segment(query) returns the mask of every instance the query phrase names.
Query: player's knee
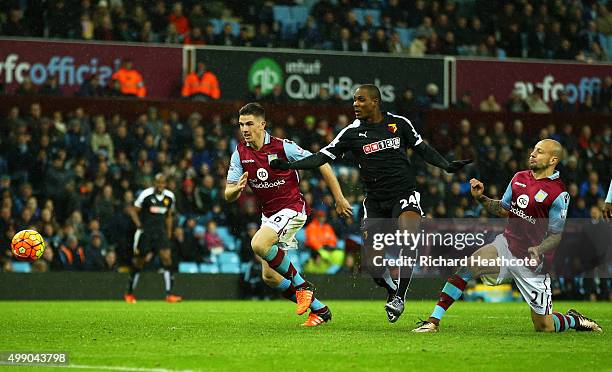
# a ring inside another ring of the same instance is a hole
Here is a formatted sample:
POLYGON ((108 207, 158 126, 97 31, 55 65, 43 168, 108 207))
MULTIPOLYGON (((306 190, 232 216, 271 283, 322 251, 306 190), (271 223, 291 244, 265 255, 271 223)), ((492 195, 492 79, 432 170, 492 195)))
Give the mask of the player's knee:
POLYGON ((251 246, 254 253, 255 253, 261 257, 265 256, 265 255, 270 247, 264 242, 256 236, 251 240, 251 246))
POLYGON ((262 270, 262 278, 265 284, 269 286, 274 286, 275 283, 276 285, 276 279, 272 272, 271 273, 269 269, 267 270, 262 270))

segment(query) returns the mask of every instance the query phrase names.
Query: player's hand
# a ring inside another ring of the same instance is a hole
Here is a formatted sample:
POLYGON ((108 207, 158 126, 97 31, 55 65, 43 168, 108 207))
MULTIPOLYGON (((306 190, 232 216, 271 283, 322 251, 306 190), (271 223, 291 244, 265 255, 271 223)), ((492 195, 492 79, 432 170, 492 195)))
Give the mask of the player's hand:
POLYGON ((534 260, 536 261, 535 270, 537 272, 539 272, 542 268, 543 260, 543 256, 544 255, 539 252, 539 246, 536 246, 528 248, 528 254, 530 255, 530 259, 534 260))
POLYGON ((445 172, 452 173, 456 172, 460 170, 465 166, 473 162, 473 160, 471 159, 466 159, 464 160, 455 160, 451 162, 450 163, 445 172))
POLYGON ((353 213, 352 208, 349 202, 344 198, 340 198, 340 199, 336 201, 336 212, 341 216, 345 218, 351 217, 353 213))
POLYGON ((248 172, 244 172, 241 176, 236 185, 237 188, 241 193, 243 190, 246 186, 248 178, 248 172))
POLYGON ((270 161, 270 167, 273 169, 283 170, 287 170, 290 169, 290 164, 287 160, 283 159, 278 159, 278 158, 270 161))
POLYGON ((603 211, 603 215, 604 219, 608 222, 612 219, 612 203, 605 203, 603 211))
POLYGON ((483 194, 484 190, 484 186, 482 182, 476 179, 472 178, 470 181, 470 187, 471 185, 470 191, 474 199, 478 199, 483 194))

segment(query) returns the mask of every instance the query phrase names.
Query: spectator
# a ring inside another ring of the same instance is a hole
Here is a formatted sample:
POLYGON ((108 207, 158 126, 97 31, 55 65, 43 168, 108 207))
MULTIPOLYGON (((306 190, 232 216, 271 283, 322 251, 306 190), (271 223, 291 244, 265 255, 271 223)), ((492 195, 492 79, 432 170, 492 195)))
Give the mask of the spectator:
POLYGON ((15 92, 16 95, 23 96, 30 96, 37 95, 37 91, 34 85, 29 77, 24 77, 23 81, 22 82, 18 87, 15 92))
POLYGON ((427 37, 424 35, 418 35, 412 42, 409 49, 409 55, 412 57, 423 57, 427 52, 427 37))
POLYGON ((106 268, 106 264, 102 249, 102 235, 98 232, 94 232, 91 237, 91 240, 87 246, 84 251, 84 255, 85 259, 83 263, 83 270, 92 271, 102 271, 106 268))
POLYGON ((530 112, 535 113, 550 113, 551 110, 542 98, 542 94, 541 89, 537 88, 530 93, 525 102, 526 102, 529 108, 530 112))
POLYGON ((222 31, 216 38, 215 43, 216 45, 229 46, 233 46, 237 44, 237 40, 233 33, 233 27, 231 23, 225 23, 222 31))
POLYGON ((178 34, 184 36, 188 34, 190 30, 189 20, 183 13, 183 6, 181 2, 176 2, 173 6, 173 12, 169 15, 168 19, 169 23, 174 25, 178 34))
POLYGON ((199 27, 193 27, 190 32, 186 35, 183 41, 184 45, 204 45, 205 43, 204 37, 203 37, 202 33, 202 29, 199 27))
POLYGON ((196 70, 188 75, 185 79, 181 93, 183 97, 198 100, 204 100, 204 101, 212 99, 216 100, 220 98, 221 94, 219 83, 215 74, 207 69, 205 62, 198 62, 196 70))
POLYGON ((59 258, 62 265, 62 269, 66 271, 78 271, 83 270, 86 259, 84 249, 80 245, 77 237, 73 235, 69 235, 66 239, 66 242, 60 246, 59 254, 59 258))
POLYGON ((103 116, 100 115, 95 117, 95 127, 94 132, 91 137, 91 149, 94 154, 98 154, 102 153, 108 158, 111 163, 114 162, 114 146, 111 135, 107 133, 105 120, 103 116))
POLYGON ((17 8, 11 8, 9 12, 6 22, 2 26, 2 33, 6 36, 11 36, 22 37, 29 36, 29 31, 27 27, 23 21, 23 16, 21 10, 17 8))
POLYGON ((213 220, 209 220, 206 225, 206 231, 204 235, 204 239, 206 247, 209 252, 214 255, 218 255, 219 253, 223 252, 225 248, 221 239, 217 231, 217 223, 213 220))
POLYGON ((471 93, 469 92, 464 92, 461 97, 459 101, 455 104, 455 108, 459 110, 473 111, 473 108, 471 93))
POLYGON ((133 64, 131 60, 127 59, 123 61, 120 69, 111 76, 111 81, 118 81, 120 88, 121 95, 142 98, 146 97, 146 89, 142 75, 137 70, 133 69, 133 64))
POLYGON ((558 92, 559 96, 557 100, 553 103, 552 112, 557 113, 571 113, 575 111, 575 105, 571 104, 569 101, 567 94, 565 91, 566 90, 562 90, 558 92))
POLYGON ((305 235, 306 237, 305 246, 315 251, 319 251, 323 248, 335 249, 337 245, 337 237, 332 227, 327 221, 327 216, 324 210, 319 210, 315 212, 315 218, 305 227, 305 235))
POLYGON ((50 76, 45 83, 41 88, 39 91, 40 96, 41 95, 56 96, 62 96, 63 94, 62 90, 59 88, 58 83, 57 76, 50 76))
POLYGON ((486 99, 482 100, 479 106, 481 111, 486 112, 499 112, 501 111, 501 107, 499 104, 496 100, 494 95, 493 94, 489 94, 486 99))
POLYGON ((506 109, 508 112, 515 113, 529 112, 529 107, 526 102, 522 99, 519 91, 515 89, 512 91, 508 100, 506 103, 506 109))

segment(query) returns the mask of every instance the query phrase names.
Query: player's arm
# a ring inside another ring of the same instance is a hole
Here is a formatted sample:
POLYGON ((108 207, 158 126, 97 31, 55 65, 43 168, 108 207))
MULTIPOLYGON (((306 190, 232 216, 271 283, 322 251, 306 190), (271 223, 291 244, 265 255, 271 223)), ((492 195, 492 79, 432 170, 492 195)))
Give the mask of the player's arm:
POLYGON ((130 217, 137 228, 141 228, 142 225, 139 216, 141 208, 136 206, 130 206, 132 207, 128 208, 129 214, 130 217))
POLYGON ((225 200, 229 202, 233 202, 239 198, 243 190, 246 186, 248 178, 248 172, 243 172, 243 170, 238 152, 239 151, 235 151, 232 155, 229 166, 227 179, 226 186, 224 193, 225 200))
POLYGON ((503 197, 501 200, 495 200, 488 197, 483 194, 484 190, 484 186, 482 182, 476 179, 471 179, 470 182, 471 187, 470 191, 475 200, 477 200, 490 214, 502 217, 508 217, 509 213, 508 211, 510 207, 511 193, 511 183, 509 184, 503 197))
POLYGON ((319 169, 323 178, 329 189, 334 198, 336 205, 336 210, 338 214, 344 217, 352 216, 352 208, 350 204, 346 199, 343 194, 341 188, 337 179, 330 165, 329 164, 325 164, 319 168, 319 169))
POLYGON ((542 256, 547 252, 555 248, 560 244, 563 230, 569 205, 570 197, 567 192, 562 192, 552 203, 549 213, 549 219, 548 234, 547 236, 540 245, 528 248, 528 252, 533 260, 534 258, 539 264, 542 259, 542 256))
POLYGON ((414 146, 415 151, 428 163, 433 165, 444 170, 449 173, 453 173, 461 169, 466 165, 472 163, 473 160, 470 159, 466 160, 459 160, 449 161, 444 157, 434 148, 422 140, 418 145, 414 146))
MULTIPOLYGON (((285 144, 285 151, 290 162, 283 159, 275 159, 270 162, 270 166, 274 169, 279 169, 283 170, 292 169, 302 169, 302 170, 318 168, 334 160, 338 157, 343 155, 350 147, 350 141, 346 135, 348 127, 340 132, 329 144, 313 155, 305 150, 301 151, 308 153, 309 156, 304 156, 294 159, 287 152, 288 148, 285 144)), ((284 142, 286 144, 291 142, 284 142)))

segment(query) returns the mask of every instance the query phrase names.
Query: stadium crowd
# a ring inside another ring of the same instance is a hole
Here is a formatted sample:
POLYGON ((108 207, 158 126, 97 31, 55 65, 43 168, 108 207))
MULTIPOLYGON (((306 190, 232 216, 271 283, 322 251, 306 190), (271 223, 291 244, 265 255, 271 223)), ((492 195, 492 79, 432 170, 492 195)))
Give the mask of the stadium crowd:
POLYGON ((414 56, 433 55, 470 55, 475 56, 548 58, 585 61, 607 61, 612 53, 610 39, 612 32, 612 2, 591 0, 551 0, 511 1, 473 0, 469 1, 407 0, 303 0, 209 1, 205 2, 152 0, 128 2, 120 0, 59 0, 55 1, 0 1, 0 35, 59 38, 68 39, 178 44, 300 48, 363 52, 404 53, 414 56))

